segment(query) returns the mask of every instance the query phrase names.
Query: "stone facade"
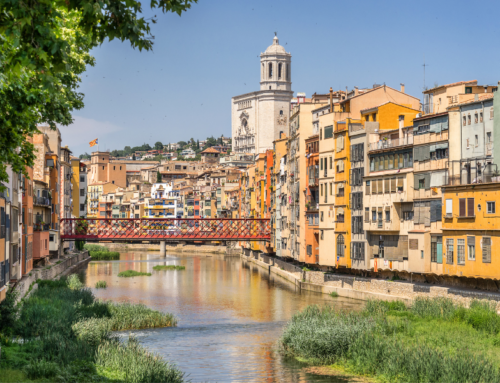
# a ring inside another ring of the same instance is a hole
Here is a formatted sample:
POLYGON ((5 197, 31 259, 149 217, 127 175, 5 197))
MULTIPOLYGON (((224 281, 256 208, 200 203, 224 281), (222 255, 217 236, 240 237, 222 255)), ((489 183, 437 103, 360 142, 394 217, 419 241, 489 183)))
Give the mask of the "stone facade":
POLYGON ((273 148, 273 141, 280 138, 280 132, 288 132, 290 102, 293 95, 291 88, 291 54, 286 52, 279 44, 278 38, 275 36, 273 43, 261 56, 261 90, 237 96, 232 98, 232 139, 233 151, 237 153, 261 153, 273 148))

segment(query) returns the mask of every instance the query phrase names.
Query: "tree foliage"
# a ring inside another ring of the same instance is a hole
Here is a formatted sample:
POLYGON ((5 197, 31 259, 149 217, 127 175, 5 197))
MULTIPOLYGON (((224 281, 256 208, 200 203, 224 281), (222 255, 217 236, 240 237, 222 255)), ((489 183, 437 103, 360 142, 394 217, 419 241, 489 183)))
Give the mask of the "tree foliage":
MULTIPOLYGON (((0 0, 0 188, 8 180, 6 166, 11 165, 14 172, 26 172, 25 166, 33 166, 35 156, 34 147, 26 138, 36 133, 38 124, 47 124, 54 130, 57 124, 68 125, 72 123, 71 111, 83 108, 83 94, 77 91, 83 73, 88 65, 94 65, 94 59, 89 53, 91 49, 109 39, 128 40, 133 48, 151 50, 153 45, 150 23, 156 23, 156 16, 148 20, 142 17, 143 11, 141 3, 135 0, 32 0, 28 1, 12 0, 0 0)), ((180 14, 188 9, 195 0, 150 0, 151 9, 180 14)))

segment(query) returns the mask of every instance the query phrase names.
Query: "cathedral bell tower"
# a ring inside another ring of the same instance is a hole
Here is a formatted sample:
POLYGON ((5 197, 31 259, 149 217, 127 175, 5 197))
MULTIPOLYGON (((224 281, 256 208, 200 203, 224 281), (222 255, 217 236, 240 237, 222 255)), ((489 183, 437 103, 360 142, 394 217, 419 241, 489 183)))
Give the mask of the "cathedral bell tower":
POLYGON ((261 73, 260 90, 278 90, 291 91, 291 54, 286 52, 283 46, 279 45, 279 40, 275 34, 272 45, 267 48, 265 52, 260 54, 261 60, 261 73))

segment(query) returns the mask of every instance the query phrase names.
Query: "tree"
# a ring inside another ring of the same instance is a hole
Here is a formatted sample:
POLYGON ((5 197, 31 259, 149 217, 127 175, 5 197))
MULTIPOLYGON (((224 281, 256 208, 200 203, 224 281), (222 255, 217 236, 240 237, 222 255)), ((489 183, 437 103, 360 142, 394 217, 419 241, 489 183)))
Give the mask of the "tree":
POLYGON ((217 143, 216 139, 212 136, 213 137, 210 137, 206 139, 206 143, 205 148, 210 148, 208 147, 216 146, 217 144, 217 143))
POLYGON ((197 140, 196 147, 197 150, 200 150, 200 145, 199 140, 197 140))
POLYGON ((91 157, 86 151, 85 153, 80 155, 79 158, 80 159, 90 159, 91 157))
POLYGON ((161 172, 157 171, 157 183, 161 183, 162 182, 162 178, 160 173, 161 172))
POLYGON ((180 149, 183 149, 187 144, 187 143, 183 141, 179 141, 178 144, 180 147, 180 149))
POLYGON ((163 149, 163 145, 162 143, 158 141, 158 142, 155 143, 154 148, 157 150, 161 150, 163 149))
MULTIPOLYGON (((89 53, 91 49, 109 39, 128 40, 133 48, 151 50, 153 45, 150 23, 156 23, 156 17, 147 20, 142 17, 143 11, 141 4, 138 0, 68 0, 64 1, 56 0, 30 1, 1 0, 0 20, 0 190, 5 187, 1 184, 8 181, 6 166, 11 164, 13 172, 22 172, 27 176, 26 166, 33 166, 35 157, 33 145, 26 138, 38 132, 37 125, 46 124, 55 130, 56 124, 67 125, 72 123, 71 112, 82 108, 84 94, 76 92, 87 65, 94 65, 94 59, 89 53)), ((194 0, 150 0, 150 8, 180 14, 190 8, 194 0)))
POLYGON ((134 155, 133 153, 132 158, 135 162, 136 158, 135 153, 134 155))

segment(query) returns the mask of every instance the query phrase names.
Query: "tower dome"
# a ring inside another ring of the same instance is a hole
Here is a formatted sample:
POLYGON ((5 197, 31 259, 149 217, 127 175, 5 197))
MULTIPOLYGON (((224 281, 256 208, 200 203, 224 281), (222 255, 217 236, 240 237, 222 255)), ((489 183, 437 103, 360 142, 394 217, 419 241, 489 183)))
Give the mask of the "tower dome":
POLYGON ((272 44, 267 48, 265 52, 260 54, 261 60, 261 90, 282 90, 291 91, 291 54, 286 52, 284 47, 279 44, 279 40, 275 33, 272 44))

